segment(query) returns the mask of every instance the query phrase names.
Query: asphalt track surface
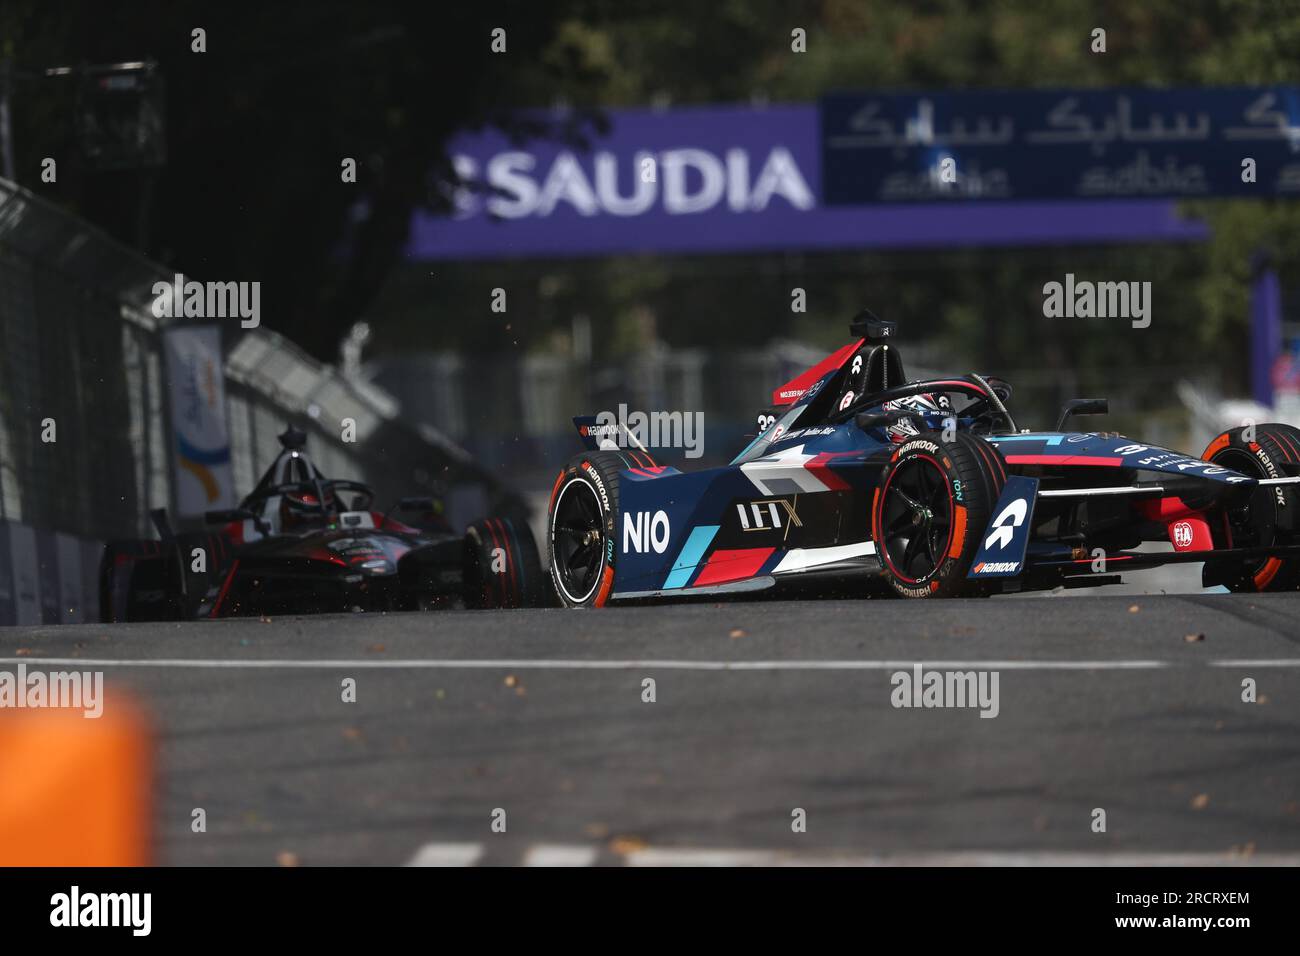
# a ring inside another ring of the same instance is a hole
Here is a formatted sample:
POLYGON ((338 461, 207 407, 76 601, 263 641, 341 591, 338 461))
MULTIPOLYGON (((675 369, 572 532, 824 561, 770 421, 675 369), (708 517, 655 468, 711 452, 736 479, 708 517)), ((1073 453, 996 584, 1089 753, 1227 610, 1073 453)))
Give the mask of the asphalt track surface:
POLYGON ((98 669, 145 704, 157 728, 157 859, 166 864, 518 863, 844 862, 1296 862, 1300 847, 1300 595, 1189 595, 1084 596, 932 602, 858 600, 715 602, 581 612, 555 610, 328 616, 181 624, 10 628, 0 631, 0 668, 98 669), (999 714, 989 720, 973 709, 910 709, 891 706, 891 674, 920 660, 927 668, 999 671, 999 714), (207 833, 190 832, 195 807, 207 811, 207 833), (1245 677, 1257 681, 1258 703, 1240 699, 1245 677), (1094 807, 1107 811, 1106 833, 1091 830, 1094 807), (792 832, 793 809, 806 811, 806 833, 792 832), (341 700, 346 677, 356 679, 356 703, 341 700), (642 701, 643 678, 655 679, 656 702, 642 701), (505 810, 506 833, 491 830, 495 809, 505 810))

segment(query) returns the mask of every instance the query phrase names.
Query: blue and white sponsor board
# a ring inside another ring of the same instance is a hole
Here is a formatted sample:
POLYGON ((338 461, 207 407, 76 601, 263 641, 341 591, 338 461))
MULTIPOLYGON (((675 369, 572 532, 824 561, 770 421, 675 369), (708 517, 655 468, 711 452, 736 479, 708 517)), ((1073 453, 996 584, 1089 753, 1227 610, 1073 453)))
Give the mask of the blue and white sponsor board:
POLYGON ((823 200, 829 206, 877 203, 1085 199, 1094 200, 1230 197, 1300 197, 1300 86, 1150 90, 1133 88, 893 93, 836 93, 820 100, 823 200), (1253 160, 1253 177, 1243 176, 1245 160, 1253 160), (944 176, 948 160, 956 176, 944 176))
POLYGON ((216 325, 171 327, 163 335, 170 403, 176 511, 181 517, 198 517, 206 511, 230 508, 235 502, 228 431, 220 332, 216 325))

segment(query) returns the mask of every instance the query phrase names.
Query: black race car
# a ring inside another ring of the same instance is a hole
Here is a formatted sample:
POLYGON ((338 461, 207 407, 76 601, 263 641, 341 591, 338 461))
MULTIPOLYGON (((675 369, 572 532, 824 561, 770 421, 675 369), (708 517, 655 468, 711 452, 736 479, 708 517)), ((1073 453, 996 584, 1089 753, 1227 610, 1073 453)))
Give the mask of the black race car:
POLYGON ((289 427, 279 438, 283 449, 252 492, 233 510, 207 513, 208 524, 221 525, 218 531, 174 533, 164 511, 152 513, 159 540, 120 540, 107 543, 99 571, 101 619, 105 622, 371 610, 422 610, 455 604, 476 608, 519 607, 541 604, 546 589, 536 545, 526 523, 501 516, 473 522, 462 536, 451 527, 435 498, 403 498, 396 508, 408 522, 371 509, 374 493, 362 482, 326 478, 305 454, 305 433, 289 427))

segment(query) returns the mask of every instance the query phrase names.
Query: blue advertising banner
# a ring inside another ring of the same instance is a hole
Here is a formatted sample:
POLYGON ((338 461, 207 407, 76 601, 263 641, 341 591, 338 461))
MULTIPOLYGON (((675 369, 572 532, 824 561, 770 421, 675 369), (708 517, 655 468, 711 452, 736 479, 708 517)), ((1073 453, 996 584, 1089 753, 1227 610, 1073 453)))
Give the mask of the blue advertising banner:
POLYGON ((608 132, 581 149, 542 139, 516 144, 497 132, 467 133, 451 141, 450 154, 460 178, 479 187, 456 190, 453 215, 415 214, 406 255, 415 260, 588 256, 635 253, 720 253, 1080 242, 1197 241, 1206 237, 1204 224, 1179 219, 1171 203, 1158 201, 983 204, 917 206, 913 203, 831 208, 823 198, 821 140, 817 106, 800 104, 764 107, 734 106, 610 111, 608 132))
POLYGON ((832 205, 973 200, 1172 198, 1300 196, 1300 87, 941 92, 906 94, 843 93, 826 96, 820 103, 825 203, 832 205))

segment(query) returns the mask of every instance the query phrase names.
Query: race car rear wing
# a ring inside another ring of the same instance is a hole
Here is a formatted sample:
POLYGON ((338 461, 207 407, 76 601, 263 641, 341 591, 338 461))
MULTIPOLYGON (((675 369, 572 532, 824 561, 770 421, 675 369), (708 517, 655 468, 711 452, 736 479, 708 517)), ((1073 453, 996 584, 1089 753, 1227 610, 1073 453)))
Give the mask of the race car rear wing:
POLYGON ((608 415, 609 421, 601 422, 599 416, 575 416, 572 420, 585 449, 591 451, 630 448, 650 454, 643 444, 626 422, 608 415))

